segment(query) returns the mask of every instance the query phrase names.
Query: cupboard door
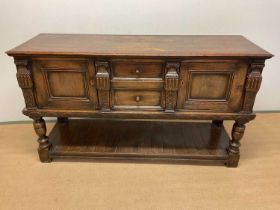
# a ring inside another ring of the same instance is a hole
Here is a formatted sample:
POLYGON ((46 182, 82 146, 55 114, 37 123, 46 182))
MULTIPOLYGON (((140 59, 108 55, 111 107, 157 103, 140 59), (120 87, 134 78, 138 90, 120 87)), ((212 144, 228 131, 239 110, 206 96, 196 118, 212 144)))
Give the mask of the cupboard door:
POLYGON ((195 61, 193 62, 183 62, 181 66, 180 77, 180 81, 181 81, 178 94, 178 101, 177 105, 178 109, 207 111, 226 112, 236 112, 241 110, 242 99, 244 86, 247 70, 247 64, 235 61, 195 61))
POLYGON ((78 59, 70 58, 38 58, 32 60, 32 72, 34 76, 35 90, 36 98, 39 108, 72 109, 79 109, 83 108, 88 109, 93 109, 97 108, 97 95, 94 83, 95 71, 94 66, 92 61, 88 59, 76 58, 78 59))

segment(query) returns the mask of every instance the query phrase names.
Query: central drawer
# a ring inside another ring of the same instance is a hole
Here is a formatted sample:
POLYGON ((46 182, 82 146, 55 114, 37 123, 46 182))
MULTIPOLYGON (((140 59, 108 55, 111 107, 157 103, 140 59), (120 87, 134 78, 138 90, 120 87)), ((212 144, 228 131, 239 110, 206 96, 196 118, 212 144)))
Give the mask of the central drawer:
POLYGON ((136 78, 162 78, 163 76, 164 62, 160 60, 116 60, 112 62, 112 76, 115 77, 136 78))
POLYGON ((164 85, 164 74, 165 62, 161 60, 140 60, 128 59, 126 60, 113 60, 111 63, 111 105, 112 109, 145 109, 162 110, 164 106, 164 93, 163 89, 164 85))

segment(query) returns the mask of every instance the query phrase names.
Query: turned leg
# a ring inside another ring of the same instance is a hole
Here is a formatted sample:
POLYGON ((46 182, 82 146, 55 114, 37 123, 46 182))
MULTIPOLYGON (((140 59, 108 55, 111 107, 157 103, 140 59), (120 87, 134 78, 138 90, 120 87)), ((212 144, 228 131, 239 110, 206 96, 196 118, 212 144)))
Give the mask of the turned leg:
POLYGON ((222 127, 223 123, 223 120, 212 120, 212 127, 222 127))
POLYGON ((66 117, 58 117, 57 120, 58 123, 67 123, 68 122, 68 118, 66 117))
POLYGON ((38 137, 39 137, 38 140, 39 145, 38 150, 39 157, 41 162, 50 162, 51 160, 51 158, 49 156, 49 150, 51 146, 51 145, 48 140, 48 138, 46 135, 46 131, 47 133, 45 121, 43 118, 37 118, 36 120, 35 118, 33 123, 34 129, 38 137))
POLYGON ((240 151, 239 149, 240 145, 240 141, 244 134, 245 129, 245 125, 237 122, 235 122, 232 129, 232 139, 230 142, 228 150, 229 158, 227 164, 228 167, 237 167, 238 165, 239 160, 240 156, 240 151))

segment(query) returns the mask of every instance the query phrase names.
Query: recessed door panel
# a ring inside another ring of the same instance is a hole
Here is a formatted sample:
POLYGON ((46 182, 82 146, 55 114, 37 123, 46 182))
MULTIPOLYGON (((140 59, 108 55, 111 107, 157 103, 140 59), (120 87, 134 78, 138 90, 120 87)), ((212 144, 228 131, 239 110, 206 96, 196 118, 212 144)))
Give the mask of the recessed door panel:
POLYGON ((85 59, 76 59, 58 58, 56 59, 40 58, 38 59, 34 59, 32 64, 32 68, 34 76, 35 88, 37 102, 40 108, 61 108, 66 109, 93 108, 97 108, 97 95, 96 90, 94 86, 94 78, 95 72, 94 67, 91 60, 85 59))
POLYGON ((241 105, 244 85, 244 81, 246 77, 247 69, 247 64, 241 62, 235 61, 195 61, 193 62, 189 61, 187 62, 183 62, 181 66, 180 77, 180 84, 178 96, 178 101, 177 105, 178 109, 210 111, 229 112, 235 112, 241 110, 241 105))
POLYGON ((48 84, 47 84, 49 88, 50 94, 51 97, 62 98, 67 97, 86 98, 86 83, 85 79, 86 77, 86 73, 84 72, 69 71, 63 72, 53 70, 55 71, 45 71, 46 77, 48 84))
POLYGON ((232 72, 208 72, 210 71, 201 72, 193 71, 195 72, 190 72, 190 81, 188 89, 189 90, 188 95, 188 100, 218 100, 216 101, 224 100, 224 102, 228 98, 230 90, 230 86, 233 74, 232 72))

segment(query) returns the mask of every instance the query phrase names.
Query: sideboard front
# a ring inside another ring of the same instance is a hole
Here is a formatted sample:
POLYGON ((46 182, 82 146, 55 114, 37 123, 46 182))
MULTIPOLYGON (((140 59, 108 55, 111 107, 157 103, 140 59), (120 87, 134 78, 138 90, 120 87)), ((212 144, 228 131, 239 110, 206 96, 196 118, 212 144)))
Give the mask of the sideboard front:
POLYGON ((249 64, 243 61, 233 60, 186 60, 173 62, 157 59, 111 59, 99 61, 92 58, 33 58, 31 64, 32 73, 34 82, 34 92, 38 109, 46 109, 50 108, 55 109, 78 110, 78 109, 107 111, 122 110, 136 110, 173 112, 178 111, 227 112, 229 113, 241 111, 244 97, 244 86, 249 64))

